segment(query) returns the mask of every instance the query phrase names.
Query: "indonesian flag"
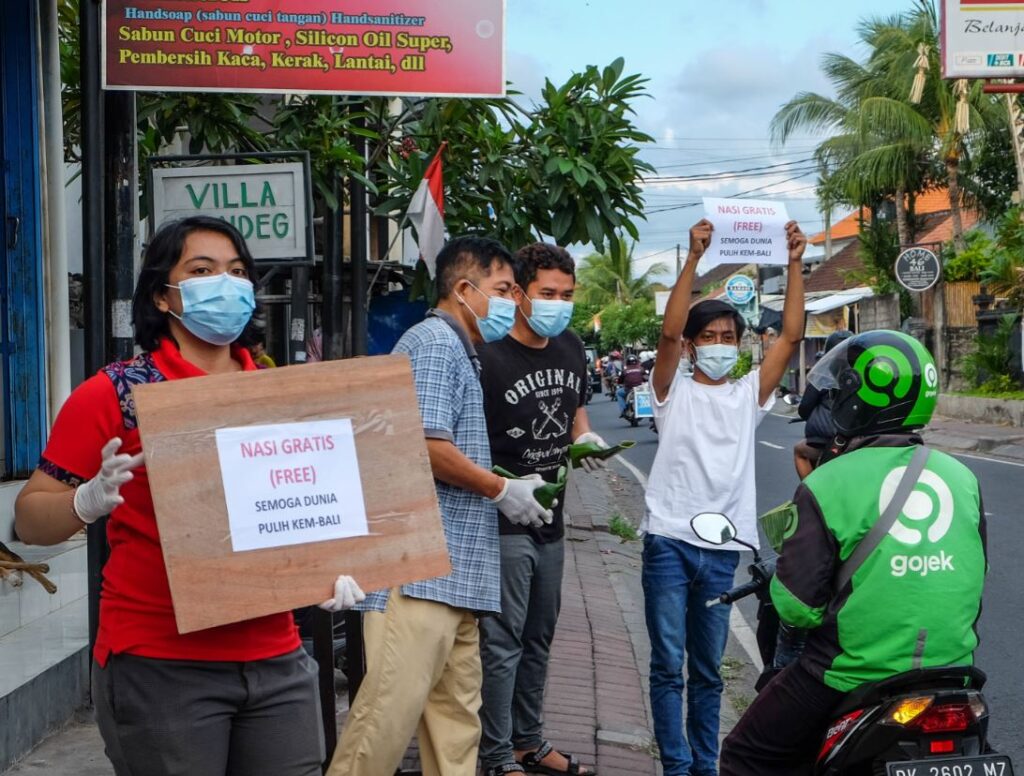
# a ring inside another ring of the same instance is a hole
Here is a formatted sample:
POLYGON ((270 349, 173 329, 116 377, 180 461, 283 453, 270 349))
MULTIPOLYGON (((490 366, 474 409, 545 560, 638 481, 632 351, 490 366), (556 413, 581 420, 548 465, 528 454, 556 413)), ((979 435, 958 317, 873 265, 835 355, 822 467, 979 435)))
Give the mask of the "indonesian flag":
POLYGON ((407 219, 416 229, 420 254, 427 267, 430 277, 434 277, 437 256, 444 244, 444 204, 442 162, 441 157, 447 143, 445 142, 438 151, 425 172, 424 177, 413 196, 407 214, 407 219))

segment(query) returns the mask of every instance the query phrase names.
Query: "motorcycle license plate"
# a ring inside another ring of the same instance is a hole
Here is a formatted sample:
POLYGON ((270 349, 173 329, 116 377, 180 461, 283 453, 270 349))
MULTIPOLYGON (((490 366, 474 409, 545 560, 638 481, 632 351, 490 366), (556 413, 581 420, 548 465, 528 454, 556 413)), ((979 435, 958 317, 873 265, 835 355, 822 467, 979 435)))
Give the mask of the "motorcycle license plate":
POLYGON ((1001 755, 984 755, 984 756, 887 763, 887 776, 1013 776, 1013 768, 1009 757, 1001 755))

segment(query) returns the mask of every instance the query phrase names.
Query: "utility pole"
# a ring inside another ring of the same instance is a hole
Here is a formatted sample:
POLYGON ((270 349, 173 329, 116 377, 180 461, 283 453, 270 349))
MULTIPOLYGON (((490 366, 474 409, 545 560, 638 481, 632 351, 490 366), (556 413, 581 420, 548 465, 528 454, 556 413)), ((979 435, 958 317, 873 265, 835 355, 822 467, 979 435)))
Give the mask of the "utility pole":
POLYGON ((676 272, 677 278, 681 275, 682 271, 682 263, 681 244, 677 243, 676 248, 676 272))
MULTIPOLYGON (((87 376, 96 373, 105 363, 105 316, 103 158, 103 94, 101 88, 100 53, 100 5, 98 0, 82 0, 79 15, 81 33, 79 54, 81 79, 82 235, 83 257, 85 347, 84 362, 87 376)), ((109 553, 106 535, 106 517, 90 525, 87 531, 87 578, 90 649, 95 643, 99 622, 99 610, 102 569, 109 553)))

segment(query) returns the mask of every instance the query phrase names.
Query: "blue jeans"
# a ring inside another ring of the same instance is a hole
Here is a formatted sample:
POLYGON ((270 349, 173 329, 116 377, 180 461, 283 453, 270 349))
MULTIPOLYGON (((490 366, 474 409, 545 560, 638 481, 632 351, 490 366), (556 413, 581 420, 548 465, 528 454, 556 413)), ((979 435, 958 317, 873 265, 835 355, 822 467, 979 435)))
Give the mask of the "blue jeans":
POLYGON ((651 701, 655 732, 665 776, 714 776, 717 772, 720 705, 723 685, 719 670, 728 635, 730 607, 720 604, 707 608, 706 603, 732 587, 739 556, 735 551, 701 549, 680 540, 649 534, 644 537, 642 582, 645 596, 645 614, 652 651, 650 671, 651 701), (686 733, 684 737, 682 705, 684 656, 689 684, 687 699, 686 733))
POLYGON ((627 405, 626 398, 627 392, 624 386, 618 386, 616 390, 616 395, 620 411, 620 414, 625 412, 627 405))

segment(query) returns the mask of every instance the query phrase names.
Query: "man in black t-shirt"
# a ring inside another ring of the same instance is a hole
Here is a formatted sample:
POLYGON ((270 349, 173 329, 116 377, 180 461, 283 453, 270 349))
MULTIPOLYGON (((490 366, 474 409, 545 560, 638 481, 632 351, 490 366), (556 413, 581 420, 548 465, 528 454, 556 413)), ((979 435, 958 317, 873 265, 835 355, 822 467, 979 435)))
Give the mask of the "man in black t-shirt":
MULTIPOLYGON (((484 403, 493 462, 519 476, 538 475, 552 483, 567 460, 568 446, 574 442, 593 442, 606 447, 604 441, 590 430, 584 403, 587 383, 586 357, 581 339, 566 329, 572 317, 576 270, 571 256, 562 248, 540 243, 523 248, 515 254, 516 300, 519 306, 510 337, 479 347, 484 403)), ((543 772, 590 773, 570 756, 554 750, 542 737, 542 711, 549 652, 559 611, 564 557, 564 528, 561 499, 550 524, 537 528, 512 525, 508 520, 499 519, 502 559, 502 615, 481 619, 481 652, 484 676, 480 755, 484 776, 522 772, 522 766, 551 769, 543 772)))

